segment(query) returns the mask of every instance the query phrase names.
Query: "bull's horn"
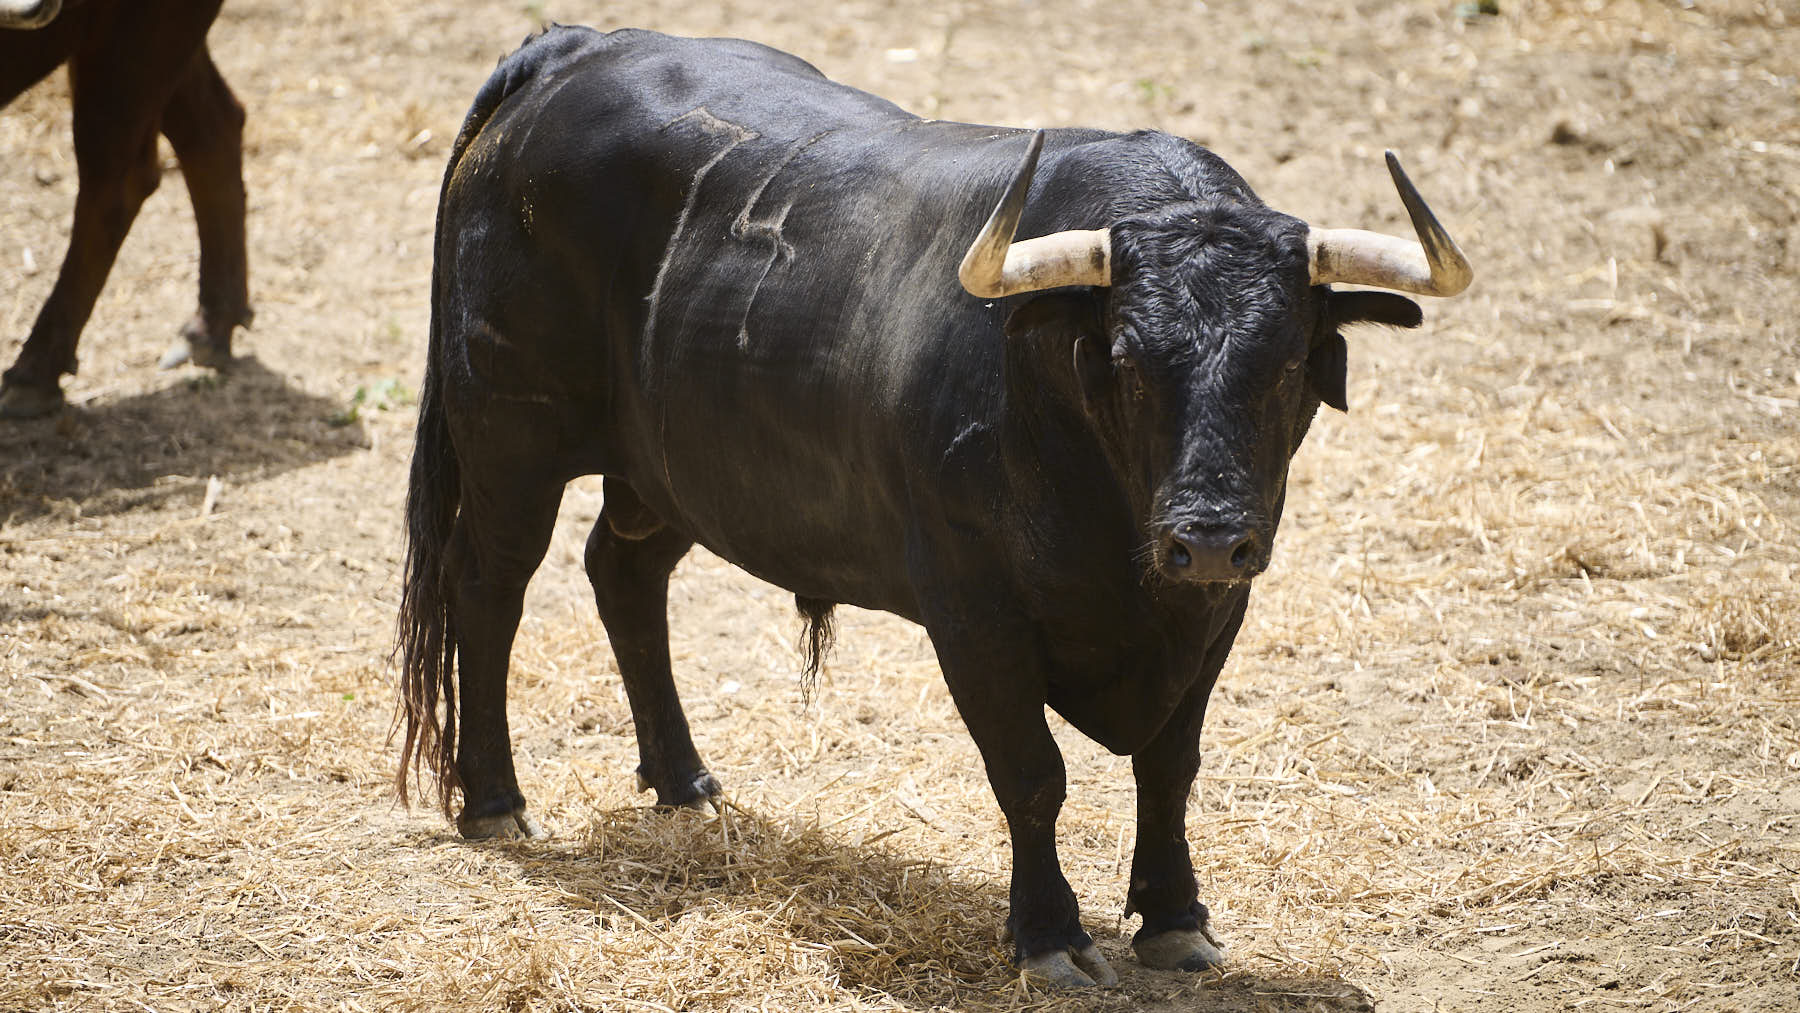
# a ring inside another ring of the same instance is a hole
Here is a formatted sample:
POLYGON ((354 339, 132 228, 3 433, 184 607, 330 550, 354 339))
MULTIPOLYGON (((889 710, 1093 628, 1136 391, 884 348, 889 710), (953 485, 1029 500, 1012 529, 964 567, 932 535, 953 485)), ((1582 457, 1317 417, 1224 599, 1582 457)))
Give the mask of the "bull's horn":
POLYGON ((961 262, 957 276, 966 290, 979 298, 998 298, 1015 294, 1073 285, 1110 286, 1110 239, 1107 230, 1078 230, 1061 232, 1016 243, 1011 242, 1020 220, 1043 141, 1042 130, 1034 133, 1024 158, 1002 198, 961 262))
POLYGON ((1419 295, 1443 297, 1454 296, 1467 288, 1473 277, 1472 267, 1403 171, 1393 151, 1385 152, 1388 168, 1418 236, 1418 242, 1366 231, 1351 229, 1309 229, 1308 240, 1312 284, 1348 283, 1383 288, 1419 295))
POLYGON ((56 17, 62 5, 62 0, 0 0, 0 29, 35 29, 47 24, 56 17))

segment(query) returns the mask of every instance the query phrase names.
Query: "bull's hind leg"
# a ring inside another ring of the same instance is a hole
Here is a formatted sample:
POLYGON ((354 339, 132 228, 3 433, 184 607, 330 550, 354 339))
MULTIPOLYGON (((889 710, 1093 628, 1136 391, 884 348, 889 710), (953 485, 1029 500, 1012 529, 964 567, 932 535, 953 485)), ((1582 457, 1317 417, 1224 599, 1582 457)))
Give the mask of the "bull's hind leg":
POLYGON ((626 689, 639 745, 639 787, 655 790, 658 805, 700 808, 722 790, 698 757, 672 676, 667 625, 668 579, 674 567, 693 545, 692 539, 661 522, 622 480, 608 478, 605 483, 605 504, 586 546, 586 570, 626 689))
POLYGON ((180 339, 165 355, 160 364, 168 369, 187 361, 216 369, 229 365, 231 340, 235 327, 249 326, 254 315, 248 300, 245 230, 245 192, 242 177, 242 133, 245 113, 202 45, 172 97, 163 117, 162 129, 176 151, 191 200, 199 237, 200 259, 199 306, 194 316, 181 328, 180 339))
MULTIPOLYGON (((460 718, 455 773, 465 801, 457 825, 464 838, 545 836, 543 830, 526 811, 526 801, 517 784, 506 710, 506 687, 511 649, 521 617, 526 586, 549 545, 564 482, 546 468, 532 468, 528 454, 521 454, 498 471, 470 467, 466 459, 462 508, 451 537, 446 577, 454 589, 452 613, 458 644, 458 687, 460 718), (483 482, 466 480, 471 473, 483 476, 483 482)), ((493 447, 496 454, 516 449, 523 439, 509 447, 493 447)), ((500 427, 517 435, 522 430, 500 427)))

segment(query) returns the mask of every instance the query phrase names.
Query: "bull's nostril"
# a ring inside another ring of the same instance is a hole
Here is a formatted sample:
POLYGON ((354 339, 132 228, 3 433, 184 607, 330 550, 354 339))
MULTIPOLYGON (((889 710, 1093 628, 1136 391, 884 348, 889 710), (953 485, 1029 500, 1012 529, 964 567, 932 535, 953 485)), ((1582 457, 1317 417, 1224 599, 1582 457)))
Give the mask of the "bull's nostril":
POLYGON ((1238 545, 1234 550, 1230 558, 1230 564, 1235 569, 1241 570, 1247 568, 1250 562, 1252 551, 1250 542, 1246 540, 1238 545))
POLYGON ((1247 579, 1265 563, 1258 537, 1238 526, 1228 524, 1208 525, 1197 522, 1185 522, 1166 532, 1161 564, 1168 577, 1183 581, 1235 581, 1247 579))

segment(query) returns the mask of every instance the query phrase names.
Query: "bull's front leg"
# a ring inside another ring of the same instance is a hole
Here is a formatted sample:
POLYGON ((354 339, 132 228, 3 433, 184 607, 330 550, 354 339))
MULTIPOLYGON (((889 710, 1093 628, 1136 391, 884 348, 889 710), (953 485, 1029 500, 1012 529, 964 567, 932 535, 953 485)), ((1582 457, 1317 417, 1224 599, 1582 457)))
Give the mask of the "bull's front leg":
POLYGON ((1137 832, 1125 915, 1141 914, 1144 922, 1132 940, 1139 961, 1149 967, 1198 971, 1221 965, 1224 959, 1209 928, 1209 911, 1198 899, 1198 888, 1186 837, 1185 812, 1200 761, 1199 741, 1208 700, 1244 612, 1240 601, 1233 617, 1208 649, 1203 670, 1156 736, 1131 757, 1137 789, 1137 832))
POLYGON ((1014 963, 1029 976, 1059 987, 1113 986, 1119 981, 1080 922, 1077 900, 1061 870, 1055 842, 1055 824, 1065 796, 1065 767, 1045 718, 1045 685, 1028 649, 1013 653, 995 649, 996 631, 934 624, 930 630, 954 701, 983 758, 990 783, 1008 824, 1012 846, 1010 907, 1006 930, 1015 947, 1014 963))
POLYGON ((1153 741, 1131 757, 1138 792, 1136 841, 1125 915, 1141 914, 1144 922, 1133 938, 1133 947, 1141 963, 1151 967, 1199 971, 1222 963, 1223 957, 1210 936, 1208 909, 1200 902, 1185 831, 1185 810, 1199 764, 1199 733, 1210 683, 1194 688, 1153 741))

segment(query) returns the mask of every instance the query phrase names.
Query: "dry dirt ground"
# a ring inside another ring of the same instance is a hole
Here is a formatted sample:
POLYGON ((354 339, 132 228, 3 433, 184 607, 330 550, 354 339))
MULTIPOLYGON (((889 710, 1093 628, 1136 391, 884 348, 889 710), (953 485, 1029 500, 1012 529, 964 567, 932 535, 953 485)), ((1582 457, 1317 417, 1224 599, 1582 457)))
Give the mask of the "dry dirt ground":
MULTIPOLYGON (((135 227, 89 328, 66 414, 0 428, 0 1009, 1001 1009, 1797 1011, 1800 999, 1800 7, 1794 0, 1395 2, 1004 0, 998 3, 496 3, 230 0, 211 38, 218 62, 246 105, 254 327, 230 376, 153 369, 192 301, 197 260, 187 202, 173 165, 135 227), (1421 331, 1353 335, 1350 415, 1325 414, 1296 460, 1289 517, 1211 711, 1189 831, 1205 899, 1230 947, 1226 973, 1192 977, 1137 968, 1120 913, 1133 816, 1129 767, 1060 725, 1072 782, 1060 840, 1090 928, 1125 980, 1107 995, 1048 997, 1018 983, 995 936, 1005 909, 1005 828, 920 630, 881 614, 849 613, 817 696, 802 705, 789 598, 698 552, 677 573, 672 606, 677 670, 702 749, 732 801, 722 822, 639 809, 629 715, 578 564, 600 487, 573 484, 515 654, 512 715, 525 789, 556 835, 537 845, 465 844, 435 811, 392 802, 390 644, 400 556, 400 508, 424 338, 433 206, 448 139, 493 63, 543 19, 758 38, 929 116, 1022 124, 1165 128, 1214 146, 1274 205, 1322 224, 1405 229, 1379 157, 1394 147, 1479 266, 1470 294, 1430 306, 1421 331)), ((9 362, 54 279, 76 184, 61 75, 0 113, 0 352, 9 362)))

